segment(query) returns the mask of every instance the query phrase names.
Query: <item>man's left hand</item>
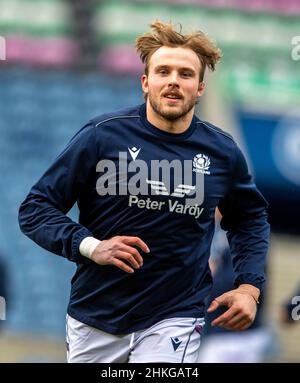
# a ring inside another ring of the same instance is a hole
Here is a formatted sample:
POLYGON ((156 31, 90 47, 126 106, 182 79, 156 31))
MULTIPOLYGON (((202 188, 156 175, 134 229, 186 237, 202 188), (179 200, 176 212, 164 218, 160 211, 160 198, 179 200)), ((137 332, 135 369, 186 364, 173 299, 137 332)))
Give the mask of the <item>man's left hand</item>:
MULTIPOLYGON (((253 289, 250 293, 247 288, 240 286, 239 288, 229 291, 221 295, 213 300, 209 307, 207 311, 212 312, 216 310, 220 306, 228 306, 229 308, 226 312, 215 319, 210 325, 215 326, 223 327, 230 330, 241 331, 247 329, 254 321, 257 309, 257 303, 258 295, 254 299, 253 289)), ((250 286, 257 290, 254 286, 250 286)))

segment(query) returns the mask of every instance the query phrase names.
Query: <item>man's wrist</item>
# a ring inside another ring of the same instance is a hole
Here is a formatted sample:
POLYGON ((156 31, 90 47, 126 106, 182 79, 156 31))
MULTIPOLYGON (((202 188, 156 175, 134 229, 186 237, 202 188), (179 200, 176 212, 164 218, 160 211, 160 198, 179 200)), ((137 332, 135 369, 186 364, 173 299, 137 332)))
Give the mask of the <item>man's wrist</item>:
POLYGON ((101 241, 93 237, 87 237, 83 239, 80 244, 79 249, 80 254, 90 259, 93 252, 98 245, 101 241))
POLYGON ((259 304, 259 302, 260 290, 256 287, 250 284, 241 284, 238 288, 238 290, 242 293, 246 293, 252 296, 256 303, 259 304))

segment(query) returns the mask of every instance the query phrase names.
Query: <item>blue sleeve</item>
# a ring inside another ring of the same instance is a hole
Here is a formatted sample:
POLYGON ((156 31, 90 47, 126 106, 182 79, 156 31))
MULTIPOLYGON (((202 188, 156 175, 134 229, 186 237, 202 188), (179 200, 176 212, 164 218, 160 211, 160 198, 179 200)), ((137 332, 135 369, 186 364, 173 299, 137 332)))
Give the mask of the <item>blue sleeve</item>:
POLYGON ((91 261, 79 254, 79 245, 82 239, 93 234, 87 228, 71 220, 66 214, 70 210, 86 187, 93 172, 95 172, 96 160, 96 149, 94 133, 95 129, 92 124, 88 124, 81 129, 71 140, 63 152, 58 156, 54 162, 37 183, 33 186, 28 195, 21 205, 19 211, 19 224, 22 232, 39 245, 49 251, 67 258, 72 261, 80 263, 86 263, 91 261))
POLYGON ((231 185, 227 194, 219 203, 219 209, 222 215, 221 226, 227 233, 229 243, 231 252, 235 278, 234 283, 236 287, 244 283, 253 285, 261 290, 265 281, 265 273, 267 253, 268 251, 270 226, 267 221, 267 211, 268 203, 257 188, 248 171, 248 167, 245 159, 239 148, 235 144, 235 152, 231 185))

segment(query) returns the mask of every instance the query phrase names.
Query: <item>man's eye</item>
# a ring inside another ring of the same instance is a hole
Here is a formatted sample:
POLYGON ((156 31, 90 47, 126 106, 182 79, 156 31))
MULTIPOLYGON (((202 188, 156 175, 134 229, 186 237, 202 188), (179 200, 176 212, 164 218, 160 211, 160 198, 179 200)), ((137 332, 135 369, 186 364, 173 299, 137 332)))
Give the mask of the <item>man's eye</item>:
POLYGON ((190 73, 186 72, 185 71, 182 75, 184 76, 182 77, 189 77, 192 75, 190 73))

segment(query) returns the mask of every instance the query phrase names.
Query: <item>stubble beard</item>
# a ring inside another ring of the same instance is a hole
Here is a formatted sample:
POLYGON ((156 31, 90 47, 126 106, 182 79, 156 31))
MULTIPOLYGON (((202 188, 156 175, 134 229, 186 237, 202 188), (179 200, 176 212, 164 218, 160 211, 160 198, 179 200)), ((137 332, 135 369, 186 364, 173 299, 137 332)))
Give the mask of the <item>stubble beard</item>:
POLYGON ((174 108, 174 110, 170 109, 172 108, 171 106, 169 110, 165 110, 163 105, 162 105, 153 98, 151 93, 149 91, 148 96, 148 98, 151 105, 156 114, 165 119, 173 122, 179 119, 181 119, 185 117, 195 106, 197 102, 197 97, 192 98, 188 103, 184 103, 182 107, 179 110, 174 108))

